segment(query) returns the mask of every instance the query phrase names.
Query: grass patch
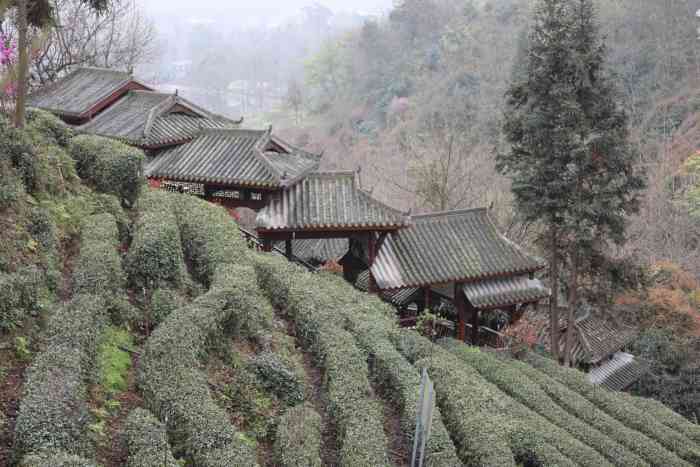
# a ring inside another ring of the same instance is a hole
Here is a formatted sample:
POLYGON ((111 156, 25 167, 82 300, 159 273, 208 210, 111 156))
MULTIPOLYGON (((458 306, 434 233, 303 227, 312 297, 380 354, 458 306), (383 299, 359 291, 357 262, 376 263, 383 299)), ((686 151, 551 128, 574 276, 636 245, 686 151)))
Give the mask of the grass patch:
POLYGON ((103 341, 99 348, 98 357, 98 363, 100 379, 100 384, 107 396, 111 396, 122 391, 126 390, 128 385, 126 377, 132 363, 130 354, 127 349, 133 349, 133 339, 130 333, 126 330, 113 327, 109 327, 103 335, 103 341))

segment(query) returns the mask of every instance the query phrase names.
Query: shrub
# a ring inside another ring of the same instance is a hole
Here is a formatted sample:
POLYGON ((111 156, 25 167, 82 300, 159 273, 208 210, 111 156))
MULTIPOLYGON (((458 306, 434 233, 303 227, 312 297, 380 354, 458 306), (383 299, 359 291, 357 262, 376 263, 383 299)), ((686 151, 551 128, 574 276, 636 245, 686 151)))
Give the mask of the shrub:
POLYGON ((27 373, 15 429, 16 450, 18 454, 40 453, 46 450, 53 450, 70 454, 80 455, 87 451, 85 432, 90 419, 88 410, 86 378, 92 372, 98 340, 106 321, 103 312, 104 304, 102 300, 92 296, 78 296, 70 303, 60 307, 49 320, 46 336, 46 349, 37 356, 27 373))
POLYGON ((621 393, 621 397, 627 398, 632 404, 636 405, 639 409, 651 414, 657 420, 670 428, 683 434, 697 443, 700 443, 700 425, 691 422, 687 419, 656 400, 642 397, 636 397, 621 393))
POLYGON ((235 222, 224 208, 220 207, 199 199, 193 196, 177 195, 177 200, 174 205, 180 228, 184 252, 191 266, 191 271, 195 279, 206 286, 210 285, 217 266, 224 263, 232 263, 245 262, 248 254, 248 250, 235 222))
POLYGON ((485 352, 475 352, 472 348, 452 339, 448 339, 441 342, 442 346, 456 355, 467 364, 478 371, 485 379, 494 384, 514 399, 542 416, 558 427, 568 431, 571 435, 585 444, 594 448, 611 462, 621 466, 638 466, 646 464, 639 457, 593 427, 577 418, 556 404, 538 385, 523 377, 522 373, 510 362, 504 362, 485 352))
POLYGON ((185 306, 186 300, 178 291, 170 289, 157 289, 152 295, 150 303, 150 317, 152 326, 156 326, 163 322, 170 314, 176 310, 185 306))
POLYGON ((281 260, 259 256, 254 256, 261 286, 271 297, 274 303, 284 308, 296 325, 298 335, 312 353, 317 363, 324 371, 323 382, 330 416, 337 421, 340 450, 339 456, 341 465, 349 466, 362 465, 388 465, 387 444, 381 421, 383 417, 381 404, 368 396, 372 391, 369 383, 367 366, 364 353, 356 346, 353 337, 346 331, 333 325, 342 312, 317 284, 314 277, 281 260))
POLYGON ((677 456, 667 450, 656 441, 633 429, 629 428, 619 421, 605 413, 580 394, 567 388, 558 381, 526 363, 514 361, 513 365, 518 367, 522 376, 538 384, 553 401, 557 403, 571 414, 579 418, 644 459, 651 465, 687 465, 677 456))
POLYGON ((303 404, 289 409, 281 418, 278 425, 274 449, 276 464, 282 467, 321 467, 322 463, 320 456, 321 442, 321 417, 309 404, 303 404))
POLYGON ((18 173, 16 171, 11 165, 9 161, 4 159, 0 159, 0 211, 7 209, 15 203, 25 194, 25 189, 24 184, 18 173))
POLYGON ((205 354, 207 341, 222 334, 233 312, 233 297, 239 292, 216 287, 187 306, 172 313, 154 332, 146 344, 138 375, 138 382, 149 408, 163 420, 167 420, 167 426, 174 435, 174 443, 181 445, 187 455, 199 466, 256 465, 255 452, 250 442, 243 434, 236 431, 229 421, 227 413, 216 405, 210 394, 206 376, 200 370, 200 358, 205 354))
POLYGON ((299 404, 303 402, 305 397, 305 385, 299 374, 295 372, 293 366, 285 362, 277 355, 271 352, 264 352, 253 357, 250 363, 250 368, 264 387, 291 406, 299 404))
POLYGON ((142 151, 113 140, 96 136, 80 135, 71 140, 70 149, 71 155, 76 162, 76 168, 79 176, 95 187, 98 191, 115 195, 128 205, 133 205, 139 195, 141 188, 144 183, 141 172, 145 157, 142 151))
POLYGON ((0 273, 0 331, 6 331, 14 328, 18 326, 27 313, 33 312, 39 305, 38 301, 43 287, 43 276, 39 270, 35 267, 29 266, 10 274, 0 273))
POLYGON ((141 211, 140 216, 129 252, 126 258, 125 265, 131 283, 135 286, 153 290, 157 288, 171 286, 178 289, 184 284, 186 277, 186 270, 181 245, 181 240, 177 222, 169 204, 152 203, 148 201, 158 197, 150 192, 144 197, 145 205, 140 205, 141 211))
POLYGON ((91 195, 91 200, 94 207, 93 210, 93 214, 111 214, 116 221, 119 232, 119 239, 121 243, 126 243, 130 241, 131 233, 131 223, 128 217, 116 196, 108 194, 92 192, 91 195))
POLYGON ((30 455, 23 458, 18 467, 97 467, 97 465, 92 461, 74 455, 59 451, 46 451, 44 452, 30 455))
POLYGON ((667 449, 692 464, 700 464, 700 448, 681 433, 670 429, 657 420, 650 414, 636 407, 626 399, 619 397, 607 390, 590 384, 582 373, 578 371, 561 367, 549 359, 533 354, 528 354, 527 361, 554 379, 560 382, 570 389, 582 395, 600 409, 629 427, 639 431, 662 445, 667 449))
POLYGON ((112 214, 99 214, 91 216, 84 220, 82 228, 82 235, 80 251, 74 270, 74 293, 101 294, 107 297, 115 297, 123 294, 125 283, 125 278, 121 263, 121 259, 117 250, 119 244, 117 224, 112 214))
POLYGON ((161 423, 149 412, 136 407, 129 415, 124 428, 128 450, 128 456, 127 467, 150 467, 154 466, 173 467, 179 466, 172 454, 166 436, 165 426, 161 423))
POLYGON ((28 109, 26 117, 26 128, 36 141, 45 144, 52 144, 64 147, 68 147, 70 141, 75 135, 74 130, 63 122, 59 118, 48 112, 36 109, 28 109))

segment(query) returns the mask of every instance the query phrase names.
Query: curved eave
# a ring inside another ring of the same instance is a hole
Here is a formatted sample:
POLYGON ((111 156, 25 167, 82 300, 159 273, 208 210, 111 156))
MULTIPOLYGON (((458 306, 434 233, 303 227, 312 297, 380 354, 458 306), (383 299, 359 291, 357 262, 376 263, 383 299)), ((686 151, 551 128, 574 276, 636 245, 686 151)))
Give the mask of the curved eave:
POLYGON ((486 274, 478 276, 468 276, 442 279, 438 281, 430 282, 421 282, 401 284, 400 286, 386 287, 382 288, 381 290, 396 290, 408 288, 420 288, 440 286, 456 283, 464 284, 487 280, 497 279, 520 275, 533 273, 543 269, 546 265, 540 265, 537 267, 517 270, 512 270, 494 274, 486 274))

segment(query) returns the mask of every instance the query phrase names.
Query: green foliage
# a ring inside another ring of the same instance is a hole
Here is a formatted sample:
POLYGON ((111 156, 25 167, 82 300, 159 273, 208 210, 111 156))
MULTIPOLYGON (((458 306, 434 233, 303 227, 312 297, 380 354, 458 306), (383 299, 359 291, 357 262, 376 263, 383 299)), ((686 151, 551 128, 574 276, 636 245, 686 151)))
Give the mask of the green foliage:
POLYGON ((125 267, 132 285, 152 290, 157 288, 170 286, 177 289, 183 286, 187 276, 182 250, 180 233, 176 217, 172 211, 170 202, 171 198, 161 192, 155 191, 149 191, 144 194, 139 203, 140 215, 132 244, 125 261, 125 267))
POLYGON ((121 259, 117 250, 119 243, 117 225, 114 218, 111 214, 90 215, 83 221, 80 253, 76 261, 73 277, 74 281, 74 293, 101 294, 107 297, 116 297, 124 293, 124 288, 126 281, 121 264, 121 259))
POLYGON ((387 443, 381 422, 383 416, 381 405, 367 396, 371 391, 365 354, 356 346, 353 336, 334 324, 343 310, 334 302, 332 294, 320 287, 316 278, 285 262, 256 256, 255 260, 261 287, 267 292, 274 304, 281 307, 295 323, 298 335, 307 348, 313 355, 318 365, 325 370, 323 385, 327 395, 329 415, 337 421, 340 451, 339 456, 340 464, 345 466, 364 465, 387 465, 386 447, 387 443))
POLYGON ((27 337, 23 336, 16 336, 15 341, 14 350, 16 358, 22 361, 29 361, 31 358, 31 351, 29 347, 29 341, 27 337))
MULTIPOLYGON (((589 384, 582 373, 574 370, 559 367, 555 362, 541 356, 530 354, 527 361, 544 373, 573 391, 579 393, 602 411, 629 427, 639 431, 655 441, 671 452, 693 464, 700 462, 700 447, 691 441, 684 433, 670 430, 650 414, 640 409, 628 400, 603 389, 589 384)), ((670 456, 666 461, 668 465, 674 462, 670 456)), ((674 464, 681 465, 677 460, 674 464)), ((687 426, 691 426, 690 421, 687 426)))
POLYGON ((220 264, 230 262, 245 262, 248 250, 235 222, 225 209, 192 196, 171 195, 173 205, 177 216, 185 257, 188 259, 194 279, 208 287, 211 283, 215 271, 220 264))
POLYGON ((25 191, 24 184, 21 178, 10 162, 4 159, 0 159, 0 211, 4 210, 16 203, 18 199, 25 195, 25 191))
POLYGON ((140 408, 136 408, 128 416, 124 430, 126 437, 129 455, 126 467, 151 467, 155 466, 172 467, 179 467, 170 450, 164 425, 157 420, 150 412, 140 408))
POLYGON ((78 296, 73 301, 58 308, 51 317, 46 332, 46 349, 37 355, 27 373, 15 429, 16 452, 18 457, 31 454, 41 455, 42 451, 49 450, 56 451, 56 455, 85 455, 89 450, 85 436, 90 419, 87 402, 87 387, 86 380, 93 370, 98 341, 106 322, 104 303, 101 299, 89 296, 78 296))
POLYGON ((252 371, 257 377, 266 390, 270 391, 275 394, 278 398, 283 399, 288 405, 293 406, 302 403, 305 397, 305 386, 301 376, 295 370, 292 364, 286 362, 277 354, 270 352, 264 352, 257 355, 251 360, 250 365, 252 371))
POLYGON ((75 135, 75 131, 51 113, 44 111, 35 109, 31 109, 26 113, 27 123, 26 127, 28 132, 34 140, 46 144, 50 144, 65 148, 69 146, 70 141, 75 135))
POLYGON ((522 373, 517 366, 510 361, 502 361, 485 352, 473 352, 470 347, 453 340, 446 340, 441 342, 442 346, 456 355, 468 365, 478 371, 480 375, 524 406, 541 415, 553 424, 566 431, 575 438, 594 448, 611 463, 618 466, 638 466, 646 464, 639 456, 583 421, 571 416, 568 411, 560 407, 535 383, 523 377, 522 373))
POLYGON ((163 322, 170 314, 176 310, 186 305, 186 299, 178 291, 170 289, 157 289, 152 295, 149 307, 151 324, 156 326, 163 322))
POLYGON ((32 454, 24 457, 19 464, 18 467, 99 467, 94 462, 78 456, 55 450, 47 450, 40 453, 32 454))
POLYGON ((268 391, 252 371, 241 362, 236 362, 235 354, 232 366, 235 372, 235 381, 226 387, 225 396, 228 401, 227 405, 238 415, 247 435, 251 436, 253 440, 266 440, 272 438, 277 421, 274 415, 278 402, 275 396, 268 391))
POLYGON ((91 202, 93 206, 93 214, 111 214, 116 220, 119 232, 119 239, 121 243, 126 243, 130 240, 131 232, 131 222, 121 205, 117 196, 101 193, 91 192, 91 202))
POLYGON ((698 379, 698 366, 695 360, 693 350, 700 348, 700 338, 680 336, 670 330, 652 328, 642 332, 632 346, 631 351, 637 356, 650 364, 650 369, 642 375, 632 389, 635 395, 656 399, 691 420, 700 420, 700 388, 697 383, 698 379))
POLYGON ((605 72, 605 47, 600 38, 592 0, 577 2, 564 2, 557 0, 539 0, 535 6, 528 46, 523 49, 522 73, 516 73, 508 93, 504 131, 511 150, 498 156, 498 169, 511 177, 516 204, 526 220, 543 222, 561 235, 573 237, 577 249, 591 250, 594 238, 609 239, 619 243, 624 240, 625 216, 638 208, 638 191, 644 187, 644 181, 634 169, 635 156, 628 143, 627 115, 618 106, 613 84, 605 72))
POLYGON ((321 444, 321 417, 309 404, 303 404, 289 409, 280 419, 277 430, 274 448, 276 463, 281 467, 321 467, 322 463, 320 456, 321 444))
POLYGON ((38 309, 40 297, 44 288, 43 276, 37 268, 29 266, 22 269, 12 274, 8 274, 0 272, 0 332, 9 330, 17 327, 27 314, 32 313, 38 309))
MULTIPOLYGON (((217 406, 210 394, 206 376, 200 370, 200 358, 206 354, 207 342, 221 337, 235 308, 242 298, 236 296, 249 291, 226 290, 225 286, 220 287, 215 283, 211 290, 185 307, 175 311, 155 330, 146 344, 138 375, 138 382, 148 406, 161 420, 166 421, 175 445, 181 448, 197 465, 208 466, 235 465, 255 465, 255 453, 246 437, 236 431, 229 421, 227 413, 217 406)), ((239 277, 245 277, 246 272, 242 271, 239 277)))
POLYGON ((122 202, 130 206, 134 204, 144 184, 141 172, 145 157, 142 151, 113 140, 96 136, 80 135, 71 140, 70 149, 71 155, 76 162, 77 173, 84 180, 93 186, 98 191, 118 196, 122 202))
POLYGON ((102 337, 102 341, 98 350, 97 359, 97 366, 99 370, 99 375, 100 385, 108 397, 112 396, 127 389, 127 384, 126 377, 131 365, 131 357, 128 351, 133 348, 133 338, 127 330, 111 327, 106 330, 102 337))

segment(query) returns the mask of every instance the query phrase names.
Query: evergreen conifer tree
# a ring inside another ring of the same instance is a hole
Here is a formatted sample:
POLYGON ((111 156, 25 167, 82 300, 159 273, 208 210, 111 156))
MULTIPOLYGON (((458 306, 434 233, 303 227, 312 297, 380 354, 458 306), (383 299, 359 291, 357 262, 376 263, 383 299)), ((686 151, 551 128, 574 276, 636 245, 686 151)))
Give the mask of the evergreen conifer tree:
POLYGON ((624 240, 625 216, 638 209, 638 193, 644 186, 644 180, 634 167, 634 155, 628 142, 627 116, 618 104, 614 85, 605 67, 605 47, 600 37, 592 0, 538 0, 526 47, 522 48, 508 93, 504 130, 511 150, 498 156, 498 169, 512 179, 512 189, 517 206, 527 220, 543 223, 546 243, 550 256, 550 274, 553 294, 550 307, 551 351, 559 359, 559 319, 557 307, 561 264, 568 260, 570 266, 568 329, 563 360, 569 364, 574 314, 581 264, 592 250, 611 241, 621 244, 624 240))

